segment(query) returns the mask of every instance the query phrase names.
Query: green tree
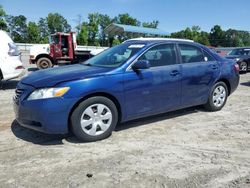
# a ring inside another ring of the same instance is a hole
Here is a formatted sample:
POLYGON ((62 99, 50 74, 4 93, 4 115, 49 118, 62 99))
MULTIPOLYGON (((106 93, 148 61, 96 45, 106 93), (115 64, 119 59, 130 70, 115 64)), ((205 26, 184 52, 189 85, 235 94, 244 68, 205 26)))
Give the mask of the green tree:
POLYGON ((46 22, 48 26, 48 30, 50 34, 57 32, 69 32, 71 30, 71 26, 70 26, 65 18, 61 15, 57 13, 49 13, 46 19, 46 22))
POLYGON ((0 29, 5 30, 7 30, 7 24, 5 20, 5 19, 6 14, 2 6, 0 4, 0 29))
POLYGON ((173 33, 172 32, 171 37, 176 38, 181 38, 195 40, 193 41, 201 43, 205 45, 210 45, 209 38, 209 33, 202 31, 200 30, 202 29, 198 26, 192 26, 190 29, 189 27, 184 30, 178 31, 180 32, 173 33))
POLYGON ((98 39, 97 40, 98 34, 99 28, 98 30, 99 22, 99 14, 97 13, 92 13, 88 15, 88 21, 89 19, 88 28, 88 44, 90 45, 94 45, 98 46, 100 45, 98 39))
POLYGON ((83 22, 81 26, 81 28, 79 34, 77 36, 77 43, 80 45, 88 45, 88 24, 87 22, 83 22))
POLYGON ((99 15, 99 25, 100 29, 99 34, 99 40, 101 45, 104 46, 111 46, 110 43, 111 40, 111 44, 114 39, 113 36, 108 36, 108 35, 104 33, 105 28, 113 22, 113 19, 109 16, 105 14, 106 15, 100 14, 99 15))
POLYGON ((120 44, 121 43, 119 39, 115 37, 113 41, 112 40, 112 45, 110 46, 115 46, 120 44))
POLYGON ((114 22, 120 24, 130 25, 135 26, 140 26, 141 24, 137 19, 132 17, 127 13, 123 14, 120 14, 116 17, 114 18, 114 22))
POLYGON ((173 33, 172 32, 171 37, 176 38, 190 39, 193 40, 193 32, 189 27, 184 30, 178 31, 180 32, 173 33))
POLYGON ((6 17, 8 25, 9 30, 13 40, 16 42, 26 42, 27 38, 27 22, 26 24, 27 18, 25 16, 21 15, 17 16, 8 16, 6 17))
POLYGON ((48 21, 44 18, 40 18, 38 22, 38 26, 40 33, 40 42, 38 43, 47 43, 49 42, 48 38, 49 34, 49 30, 47 22, 48 21))
POLYGON ((250 46, 250 33, 247 31, 238 31, 238 34, 243 43, 244 46, 250 46))
POLYGON ((240 31, 233 29, 229 29, 225 32, 226 38, 226 46, 231 47, 237 47, 246 46, 250 45, 250 36, 249 32, 244 31, 240 31))
POLYGON ((224 46, 226 46, 226 37, 225 33, 221 28, 219 25, 215 25, 211 30, 209 38, 210 42, 211 45, 215 47, 224 46))
POLYGON ((40 35, 40 31, 38 25, 34 22, 30 22, 28 23, 27 32, 27 42, 30 43, 40 43, 41 40, 40 35))
POLYGON ((210 46, 209 37, 209 33, 202 31, 201 32, 197 41, 198 42, 204 45, 210 46))
POLYGON ((151 28, 157 28, 159 24, 159 21, 155 20, 151 22, 146 22, 142 23, 143 28, 144 27, 151 28))

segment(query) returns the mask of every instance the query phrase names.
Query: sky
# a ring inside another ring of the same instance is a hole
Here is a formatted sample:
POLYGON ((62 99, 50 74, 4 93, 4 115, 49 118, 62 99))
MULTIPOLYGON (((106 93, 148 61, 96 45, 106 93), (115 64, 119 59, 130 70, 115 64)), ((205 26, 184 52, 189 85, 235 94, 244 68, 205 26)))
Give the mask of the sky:
POLYGON ((0 0, 0 5, 2 5, 6 13, 12 15, 24 15, 30 21, 38 21, 40 17, 46 17, 50 12, 54 13, 56 12, 64 16, 72 27, 76 26, 78 18, 78 14, 82 16, 83 21, 87 21, 88 14, 96 12, 108 15, 112 17, 122 13, 128 13, 142 22, 149 22, 157 19, 160 23, 158 27, 159 28, 167 32, 174 32, 196 25, 200 26, 202 30, 209 32, 213 26, 218 24, 225 30, 232 28, 234 29, 250 31, 250 0, 0 0))

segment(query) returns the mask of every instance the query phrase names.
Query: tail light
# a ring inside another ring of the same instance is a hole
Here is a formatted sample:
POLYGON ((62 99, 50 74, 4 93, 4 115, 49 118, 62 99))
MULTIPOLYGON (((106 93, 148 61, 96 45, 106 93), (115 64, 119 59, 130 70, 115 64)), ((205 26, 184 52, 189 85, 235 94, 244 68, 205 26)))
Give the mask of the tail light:
POLYGON ((233 65, 235 72, 239 72, 240 69, 238 64, 236 64, 238 63, 234 64, 234 67, 233 65))
POLYGON ((11 56, 19 56, 19 52, 16 45, 13 43, 8 43, 9 49, 8 54, 11 56))
POLYGON ((24 67, 22 66, 17 66, 15 69, 17 70, 24 69, 24 67))

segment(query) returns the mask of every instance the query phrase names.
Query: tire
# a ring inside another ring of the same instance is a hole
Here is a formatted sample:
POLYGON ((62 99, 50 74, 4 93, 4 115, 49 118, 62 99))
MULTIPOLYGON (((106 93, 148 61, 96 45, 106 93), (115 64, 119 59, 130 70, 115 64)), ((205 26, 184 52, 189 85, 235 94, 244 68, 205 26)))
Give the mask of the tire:
POLYGON ((91 142, 101 140, 109 137, 116 126, 118 121, 118 114, 117 109, 114 103, 110 99, 103 97, 97 96, 99 97, 92 97, 80 103, 76 109, 73 112, 70 119, 72 132, 79 140, 87 142, 91 142))
POLYGON ((0 70, 0 82, 3 78, 3 75, 1 69, 0 70))
POLYGON ((245 73, 247 73, 248 67, 247 62, 243 61, 239 63, 240 72, 245 73))
POLYGON ((222 109, 226 103, 228 95, 228 89, 225 83, 223 82, 217 82, 213 87, 211 92, 210 93, 207 103, 205 104, 205 108, 210 111, 218 111, 222 109))
POLYGON ((37 64, 38 69, 41 69, 39 70, 44 69, 45 69, 53 67, 52 61, 48 58, 44 57, 43 58, 39 58, 36 64, 37 64))

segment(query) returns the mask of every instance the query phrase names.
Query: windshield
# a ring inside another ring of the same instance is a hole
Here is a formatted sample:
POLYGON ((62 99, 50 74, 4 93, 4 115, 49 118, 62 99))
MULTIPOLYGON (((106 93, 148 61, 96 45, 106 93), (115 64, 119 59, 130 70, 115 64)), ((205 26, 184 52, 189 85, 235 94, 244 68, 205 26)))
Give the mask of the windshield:
POLYGON ((232 51, 227 54, 229 55, 249 55, 250 53, 249 54, 250 50, 250 49, 236 49, 232 50, 232 51))
POLYGON ((235 49, 231 51, 227 54, 230 55, 240 55, 240 54, 239 50, 235 49))
POLYGON ((85 65, 95 66, 106 67, 110 67, 114 68, 118 67, 123 64, 130 58, 135 54, 142 48, 146 45, 142 44, 134 44, 124 43, 117 46, 110 48, 88 60, 83 63, 85 65))
POLYGON ((51 35, 53 36, 49 36, 49 43, 51 44, 56 43, 54 44, 59 44, 59 40, 60 42, 59 37, 58 35, 51 35))

